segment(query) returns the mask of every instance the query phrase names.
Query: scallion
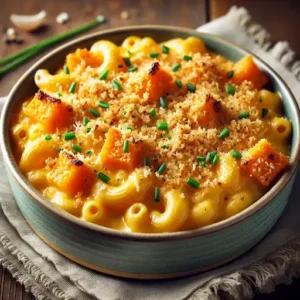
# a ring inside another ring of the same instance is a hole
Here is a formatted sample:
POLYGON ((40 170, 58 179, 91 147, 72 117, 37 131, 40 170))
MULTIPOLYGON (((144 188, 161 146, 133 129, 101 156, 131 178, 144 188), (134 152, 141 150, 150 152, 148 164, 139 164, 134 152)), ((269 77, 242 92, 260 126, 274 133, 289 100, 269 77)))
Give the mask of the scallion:
POLYGON ((160 97, 160 107, 164 108, 165 110, 167 107, 167 101, 165 97, 160 97))
POLYGON ((127 71, 130 72, 134 72, 139 69, 138 68, 137 66, 131 66, 130 69, 129 67, 127 71))
POLYGON ((127 139, 125 142, 124 140, 123 149, 124 154, 125 153, 129 153, 129 142, 127 139))
POLYGON ((46 135, 45 138, 45 140, 49 141, 50 140, 53 138, 49 135, 46 135))
POLYGON ((163 175, 161 174, 165 171, 166 167, 166 164, 162 164, 158 169, 157 172, 159 175, 163 175))
POLYGON ((179 79, 175 79, 175 83, 178 88, 182 88, 182 86, 183 86, 181 81, 179 79))
POLYGON ((157 128, 160 130, 166 130, 164 131, 168 130, 168 123, 164 122, 160 122, 157 124, 157 128))
POLYGON ((250 117, 250 113, 248 112, 242 112, 238 115, 238 119, 242 119, 249 118, 250 117))
POLYGON ((155 187, 154 192, 154 200, 155 202, 159 202, 160 200, 160 189, 157 187, 155 187))
POLYGON ((151 165, 150 160, 150 158, 149 157, 145 157, 144 160, 144 166, 150 166, 151 165))
POLYGON ((234 74, 234 72, 235 71, 231 70, 227 72, 227 78, 232 78, 234 74))
POLYGON ((236 91, 236 90, 235 86, 231 85, 227 84, 229 85, 226 85, 225 89, 227 94, 234 95, 236 91))
POLYGON ((72 83, 69 88, 69 92, 72 93, 74 93, 75 92, 77 83, 76 82, 72 82, 72 83))
POLYGON ((122 90, 122 86, 118 80, 114 79, 112 82, 112 85, 115 90, 122 90))
POLYGON ((195 93, 196 89, 196 86, 195 85, 191 83, 187 83, 186 86, 189 92, 195 93))
POLYGON ((187 183, 188 184, 192 187, 198 189, 200 186, 200 182, 199 182, 192 178, 188 178, 187 183))
POLYGON ((225 137, 229 136, 229 129, 226 127, 222 129, 218 136, 220 139, 224 139, 225 137))
POLYGON ((189 61, 192 60, 192 57, 187 55, 184 55, 183 58, 183 60, 189 61))
POLYGON ((68 66, 64 66, 63 69, 65 74, 70 74, 70 70, 69 70, 68 66))
POLYGON ((91 120, 87 117, 84 117, 83 121, 83 125, 86 126, 87 126, 87 125, 90 121, 91 120))
POLYGON ((268 111, 269 112, 267 108, 262 108, 261 115, 262 118, 264 118, 268 115, 268 111))
POLYGON ((80 146, 76 144, 72 144, 72 149, 76 152, 82 152, 82 148, 80 146))
POLYGON ((76 137, 76 133, 74 132, 69 132, 65 134, 64 135, 64 140, 68 141, 69 140, 75 139, 76 137))
POLYGON ((100 101, 99 100, 98 105, 100 108, 108 109, 109 107, 109 103, 108 102, 100 101))
POLYGON ((100 117, 100 113, 95 109, 93 108, 91 108, 87 110, 92 114, 90 115, 92 115, 97 118, 100 117))
POLYGON ((165 45, 161 45, 162 52, 166 54, 169 54, 170 50, 170 48, 165 45))
POLYGON ((123 60, 127 66, 131 66, 131 62, 129 57, 124 57, 123 60))
POLYGON ((178 71, 181 67, 181 64, 177 63, 175 63, 172 67, 172 71, 174 72, 178 71))
POLYGON ((109 72, 108 68, 107 70, 106 68, 101 74, 99 78, 101 80, 106 80, 108 76, 109 72))
POLYGON ((242 158, 242 154, 238 151, 234 149, 232 149, 230 153, 232 157, 236 158, 237 159, 241 159, 242 158))
POLYGON ((149 114, 153 119, 156 115, 156 110, 153 108, 152 108, 149 113, 149 114))
POLYGON ((97 175, 97 177, 105 183, 108 183, 110 181, 110 177, 101 172, 100 171, 97 175))
POLYGON ((152 52, 150 53, 149 54, 150 59, 151 58, 155 58, 159 56, 159 52, 152 52))

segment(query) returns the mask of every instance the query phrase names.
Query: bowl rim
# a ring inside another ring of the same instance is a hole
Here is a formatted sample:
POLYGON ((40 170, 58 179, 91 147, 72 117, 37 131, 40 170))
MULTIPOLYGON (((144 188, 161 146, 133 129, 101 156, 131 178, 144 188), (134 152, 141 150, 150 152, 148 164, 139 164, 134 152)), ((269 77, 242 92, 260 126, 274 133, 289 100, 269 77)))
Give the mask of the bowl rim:
POLYGON ((288 105, 292 106, 296 114, 298 131, 300 126, 300 113, 298 105, 294 96, 288 86, 277 72, 273 70, 270 66, 254 54, 244 48, 224 39, 214 35, 197 31, 193 29, 181 27, 160 25, 143 25, 139 26, 135 25, 111 29, 103 30, 88 34, 70 41, 54 49, 49 53, 45 55, 29 68, 17 82, 12 89, 9 94, 2 110, 0 128, 0 142, 2 151, 3 159, 6 165, 6 171, 10 171, 13 176, 23 190, 32 200, 63 221, 81 227, 86 230, 112 237, 122 239, 148 242, 153 241, 161 242, 165 241, 187 239, 202 236, 226 229, 249 218, 272 201, 286 186, 294 174, 300 161, 300 149, 299 136, 297 142, 295 154, 289 168, 284 172, 276 183, 272 186, 270 190, 250 206, 241 212, 229 218, 207 226, 190 230, 166 233, 136 233, 120 231, 91 223, 87 222, 64 211, 45 199, 42 194, 32 187, 15 163, 11 150, 9 134, 9 124, 5 121, 9 118, 8 111, 12 99, 19 88, 23 85, 23 81, 30 75, 30 73, 45 61, 67 48, 93 38, 99 37, 100 40, 104 34, 105 35, 128 32, 128 35, 135 34, 140 31, 177 32, 199 37, 199 34, 215 40, 220 43, 230 46, 252 56, 262 65, 266 68, 273 78, 278 80, 286 91, 288 96, 288 105))

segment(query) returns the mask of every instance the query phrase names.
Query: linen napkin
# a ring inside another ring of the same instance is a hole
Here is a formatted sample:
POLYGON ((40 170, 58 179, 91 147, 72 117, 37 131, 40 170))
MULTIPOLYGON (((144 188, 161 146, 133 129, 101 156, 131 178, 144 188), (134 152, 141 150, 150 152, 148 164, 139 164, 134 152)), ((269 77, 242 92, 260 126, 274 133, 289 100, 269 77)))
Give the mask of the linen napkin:
MULTIPOLYGON (((12 195, 4 169, 2 158, 0 153, 0 264, 11 272, 13 276, 40 300, 69 300, 73 299, 80 300, 100 299, 105 300, 175 300, 188 299, 193 300, 218 299, 221 294, 222 298, 241 299, 252 298, 256 291, 267 292, 272 291, 275 285, 283 282, 287 283, 296 275, 300 265, 300 219, 298 215, 300 208, 300 203, 297 198, 300 188, 297 183, 284 213, 272 231, 257 246, 240 258, 220 268, 197 275, 179 279, 156 281, 142 281, 116 278, 92 271, 78 265, 60 255, 50 248, 34 234, 20 212, 12 195)), ((254 53, 272 66, 286 81, 296 97, 300 98, 300 62, 294 62, 294 54, 290 49, 288 43, 284 42, 273 44, 269 35, 261 26, 253 23, 246 9, 233 7, 228 14, 197 29, 219 35, 240 45, 254 53)))

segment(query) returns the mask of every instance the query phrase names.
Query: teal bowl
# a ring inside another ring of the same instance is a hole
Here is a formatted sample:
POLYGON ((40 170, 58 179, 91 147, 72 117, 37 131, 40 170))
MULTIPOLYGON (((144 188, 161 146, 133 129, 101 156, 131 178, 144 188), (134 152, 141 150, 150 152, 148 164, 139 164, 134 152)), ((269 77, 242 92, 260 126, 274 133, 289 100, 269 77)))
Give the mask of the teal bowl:
POLYGON ((161 26, 136 26, 99 32, 88 35, 70 42, 58 48, 43 58, 28 70, 16 84, 10 93, 2 113, 1 124, 0 142, 10 184, 19 208, 34 231, 47 243, 59 252, 72 260, 89 268, 113 275, 132 278, 147 279, 154 279, 178 277, 203 271, 213 268, 230 261, 246 252, 261 240, 274 225, 282 213, 288 201, 293 184, 300 155, 299 130, 299 110, 295 100, 289 89, 278 74, 256 56, 254 61, 270 78, 273 88, 280 93, 282 97, 285 114, 291 121, 293 126, 293 132, 291 141, 290 166, 271 189, 261 198, 251 206, 239 214, 215 224, 198 229, 182 232, 159 234, 144 234, 120 232, 115 230, 87 223, 61 210, 44 199, 42 195, 32 187, 20 171, 12 154, 11 143, 9 135, 9 125, 12 117, 12 113, 20 102, 25 98, 35 93, 37 89, 34 82, 34 73, 42 67, 53 72, 62 65, 66 55, 79 47, 89 47, 95 42, 101 39, 108 39, 119 45, 128 35, 149 36, 160 42, 166 40, 177 37, 185 38, 189 36, 195 36, 201 38, 209 48, 235 62, 248 54, 252 54, 238 46, 212 35, 181 28, 161 26))

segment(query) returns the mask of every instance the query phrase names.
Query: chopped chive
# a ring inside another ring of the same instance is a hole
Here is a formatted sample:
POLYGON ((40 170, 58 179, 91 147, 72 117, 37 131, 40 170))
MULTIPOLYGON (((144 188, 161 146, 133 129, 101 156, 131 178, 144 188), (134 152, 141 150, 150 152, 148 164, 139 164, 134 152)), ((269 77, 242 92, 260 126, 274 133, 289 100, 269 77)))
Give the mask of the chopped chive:
POLYGON ((129 57, 125 57, 124 59, 123 57, 123 60, 127 66, 131 66, 131 62, 129 57))
POLYGON ((174 72, 178 71, 181 67, 181 64, 179 63, 175 63, 172 67, 172 71, 174 72))
POLYGON ((189 61, 192 60, 192 57, 187 55, 184 55, 183 58, 183 60, 189 61))
POLYGON ((163 53, 168 54, 169 54, 170 50, 170 48, 165 45, 162 45, 161 48, 163 53))
POLYGON ((153 119, 156 115, 156 111, 153 107, 149 113, 149 114, 153 119))
POLYGON ((82 152, 82 148, 80 146, 76 144, 72 144, 72 149, 76 152, 82 152))
POLYGON ((183 86, 181 81, 179 79, 175 79, 175 83, 178 88, 182 88, 182 86, 183 86))
POLYGON ((129 50, 127 50, 128 54, 131 55, 134 53, 129 50))
POLYGON ((88 128, 86 130, 88 134, 91 130, 91 128, 88 128))
POLYGON ((216 151, 208 152, 206 157, 205 160, 206 163, 211 163, 216 155, 217 155, 217 151, 215 150, 216 151))
POLYGON ((126 129, 132 131, 133 129, 133 128, 129 126, 127 127, 126 128, 126 129))
POLYGON ((197 161, 200 162, 205 161, 205 157, 201 156, 197 156, 197 161))
POLYGON ((166 145, 164 145, 160 148, 164 149, 168 149, 170 148, 166 145))
POLYGON ((59 153, 64 150, 63 148, 59 148, 57 149, 58 153, 59 153))
POLYGON ((63 69, 65 74, 70 74, 70 70, 69 70, 68 66, 64 66, 64 68, 63 69))
POLYGON ((105 109, 109 108, 109 103, 108 102, 100 101, 99 100, 98 105, 100 108, 105 108, 105 109))
POLYGON ((168 140, 171 140, 173 138, 170 136, 168 136, 168 140))
POLYGON ((168 123, 164 122, 160 122, 157 124, 157 128, 160 130, 168 130, 168 123))
POLYGON ((83 121, 83 125, 86 126, 87 126, 87 125, 90 121, 91 120, 87 117, 84 117, 83 121))
POLYGON ((238 119, 242 119, 249 118, 250 117, 250 113, 248 112, 243 112, 238 115, 238 119))
POLYGON ((122 86, 119 81, 115 79, 115 80, 112 81, 112 85, 115 90, 122 90, 122 86))
POLYGON ((234 95, 236 91, 236 90, 235 86, 231 85, 226 85, 225 89, 227 94, 234 95))
POLYGON ((196 90, 196 86, 190 83, 187 83, 186 86, 189 92, 190 92, 194 93, 196 90))
POLYGON ((229 129, 226 127, 222 129, 218 136, 220 139, 224 139, 225 137, 229 136, 229 129))
POLYGON ((165 97, 160 97, 160 107, 164 108, 165 110, 167 107, 167 101, 165 97))
POLYGON ((71 87, 70 85, 69 91, 70 93, 74 93, 76 88, 77 83, 76 82, 72 82, 71 87))
POLYGON ((157 173, 160 175, 164 172, 166 168, 166 164, 163 164, 158 168, 157 173))
POLYGON ((139 69, 138 68, 137 66, 133 66, 127 69, 129 70, 126 71, 130 72, 134 72, 139 69))
POLYGON ((95 109, 93 108, 91 108, 87 110, 92 114, 90 115, 92 115, 97 118, 100 117, 100 113, 95 109))
POLYGON ((259 98, 259 102, 263 102, 262 98, 259 98))
POLYGON ((58 97, 61 97, 62 95, 60 91, 58 91, 57 94, 58 97))
POLYGON ((150 53, 149 54, 150 59, 151 58, 155 58, 159 56, 159 52, 152 52, 150 53))
POLYGON ((110 177, 109 177, 103 173, 101 172, 100 171, 97 175, 97 177, 105 183, 108 183, 110 181, 110 177))
POLYGON ((232 149, 230 153, 231 153, 231 156, 237 159, 241 159, 242 158, 242 154, 238 151, 234 149, 232 149))
POLYGON ((108 76, 109 72, 108 68, 107 70, 106 68, 101 74, 99 78, 101 80, 106 80, 108 76))
POLYGON ((200 183, 194 179, 192 178, 188 178, 187 183, 188 184, 192 187, 198 189, 200 185, 200 183))
POLYGON ((123 149, 124 154, 125 153, 129 153, 129 142, 127 139, 125 142, 124 140, 123 149))
POLYGON ((53 138, 49 135, 46 135, 45 138, 45 140, 49 141, 50 140, 53 138))
POLYGON ((154 200, 155 202, 159 202, 160 200, 160 189, 157 187, 155 187, 154 192, 154 200))
POLYGON ((87 155, 91 155, 92 153, 92 151, 91 150, 87 150, 86 153, 87 155))
POLYGON ((217 154, 216 154, 213 159, 212 164, 215 165, 218 163, 219 159, 219 155, 217 154))
POLYGON ((76 137, 76 133, 74 132, 69 132, 65 134, 64 135, 64 140, 68 141, 69 140, 75 139, 76 137))
POLYGON ((145 157, 144 160, 144 166, 150 166, 151 165, 150 160, 150 158, 149 157, 145 157))
POLYGON ((267 108, 262 108, 261 115, 262 118, 264 118, 268 115, 268 111, 269 112, 267 108))
POLYGON ((234 72, 235 71, 231 70, 227 72, 227 78, 232 78, 234 74, 234 72))

